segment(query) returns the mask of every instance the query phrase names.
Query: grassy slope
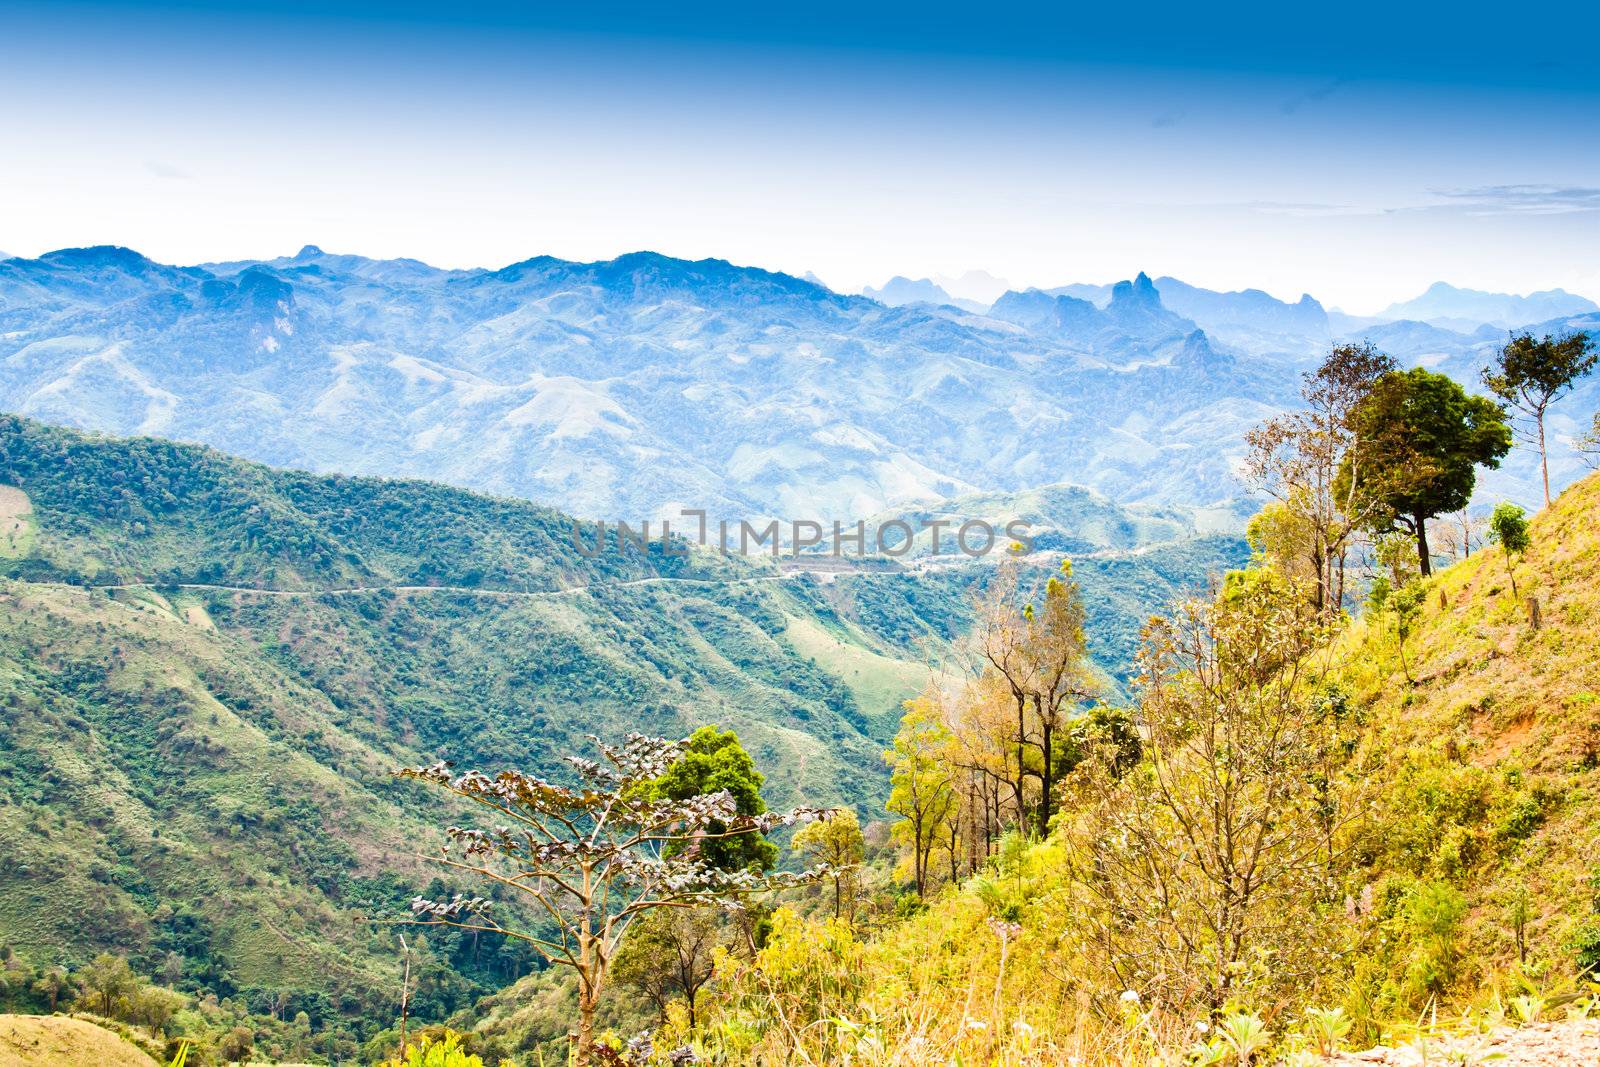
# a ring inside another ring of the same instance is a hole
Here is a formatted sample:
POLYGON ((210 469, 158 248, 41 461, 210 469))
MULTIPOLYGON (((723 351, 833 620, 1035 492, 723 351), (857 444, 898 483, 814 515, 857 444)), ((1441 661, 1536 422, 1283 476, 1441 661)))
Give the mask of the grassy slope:
MULTIPOLYGON (((1362 988, 1380 1024, 1405 1023, 1426 1014, 1432 992, 1408 987, 1407 967, 1430 939, 1406 916, 1407 895, 1419 885, 1446 883, 1464 896, 1468 912, 1450 937, 1454 959, 1439 1015, 1504 978, 1518 965, 1507 904, 1522 891, 1531 905, 1526 972, 1554 994, 1575 978, 1574 934, 1600 923, 1595 901, 1600 879, 1600 563, 1600 481, 1600 474, 1572 488, 1533 524, 1533 548, 1517 570, 1519 589, 1540 598, 1544 626, 1535 632, 1511 596, 1502 551, 1488 549, 1434 577, 1408 652, 1415 687, 1402 673, 1392 627, 1357 621, 1334 645, 1351 702, 1371 728, 1354 760, 1373 789, 1370 817, 1348 878, 1352 901, 1369 908, 1342 931, 1344 952, 1306 995, 1319 1006, 1335 1005, 1362 988)), ((859 1004, 838 1009, 847 1017, 879 1019, 891 1041, 957 1040, 962 1017, 974 1017, 997 1033, 1009 1033, 1016 1019, 1088 1062, 1128 1062, 1107 1042, 1129 1036, 1084 1014, 1061 976, 1072 972, 1072 959, 1061 957, 1057 931, 1077 920, 1059 881, 1065 859, 1055 841, 1026 850, 1017 882, 1022 930, 1001 981, 997 938, 984 921, 990 911, 973 888, 940 896, 925 911, 869 940, 849 972, 865 974, 859 1004)), ((1180 1048, 1193 1040, 1193 1031, 1160 1035, 1180 1048)), ((994 879, 1007 892, 1010 874, 994 879)))
POLYGON ((134 1045, 108 1030, 83 1020, 58 1016, 42 1017, 0 1015, 0 1067, 154 1067, 156 1061, 134 1045))
POLYGON ((1572 973, 1571 937, 1594 919, 1595 873, 1600 872, 1600 548, 1600 478, 1599 474, 1569 488, 1532 526, 1533 546, 1515 571, 1523 603, 1513 599, 1504 552, 1491 547, 1433 578, 1418 628, 1406 646, 1415 687, 1404 678, 1392 630, 1359 623, 1346 637, 1349 683, 1377 727, 1368 751, 1381 770, 1380 825, 1369 846, 1373 882, 1444 879, 1464 888, 1470 906, 1464 947, 1484 974, 1516 959, 1507 905, 1519 891, 1526 891, 1535 914, 1527 936, 1530 960, 1557 975, 1572 973), (1529 626, 1525 601, 1531 594, 1540 600, 1543 627, 1529 626))

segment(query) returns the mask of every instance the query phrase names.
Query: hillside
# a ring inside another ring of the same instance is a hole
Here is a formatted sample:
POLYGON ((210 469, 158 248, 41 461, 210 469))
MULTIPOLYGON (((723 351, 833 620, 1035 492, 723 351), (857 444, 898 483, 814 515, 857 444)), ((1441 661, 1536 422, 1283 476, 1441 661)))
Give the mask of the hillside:
MULTIPOLYGON (((1315 897, 1276 898, 1255 914, 1255 933, 1239 956, 1221 958, 1233 995, 1211 1008, 1193 992, 1213 962, 1201 875, 1180 881, 1149 851, 1137 850, 1113 918, 1159 916, 1128 930, 1127 951, 1107 965, 1096 946, 1109 927, 1090 892, 1106 868, 1088 860, 1123 856, 1109 834, 1089 790, 1069 784, 1064 816, 1043 840, 1008 834, 978 872, 951 878, 920 907, 902 907, 880 885, 865 888, 860 908, 878 911, 847 926, 801 908, 781 915, 772 941, 751 964, 727 973, 698 1047, 741 1063, 780 1053, 826 1055, 828 1033, 863 1063, 889 1065, 928 1052, 941 1062, 1235 1062, 1232 1040, 1256 1042, 1256 1062, 1319 1063, 1312 1040, 1321 1032, 1332 1048, 1387 1046, 1334 1062, 1475 1062, 1496 1053, 1564 1064, 1589 1062, 1599 1008, 1592 983, 1600 957, 1600 641, 1600 474, 1575 485, 1533 523, 1533 546, 1516 570, 1520 592, 1540 601, 1540 626, 1511 595, 1504 553, 1487 549, 1433 577, 1400 659, 1393 611, 1352 623, 1307 654, 1329 670, 1306 695, 1295 737, 1333 775, 1341 808, 1311 805, 1311 852, 1299 858, 1315 897), (1175 974, 1148 964, 1165 914, 1197 935, 1175 974)), ((1209 805, 1235 782, 1251 797, 1272 775, 1241 745, 1238 775, 1215 775, 1216 762, 1199 762, 1197 779, 1163 779, 1199 783, 1200 811, 1237 814, 1264 809, 1209 805)), ((1217 862, 1204 825, 1173 828, 1173 864, 1217 862)), ((518 1031, 508 999, 487 1003, 486 1026, 518 1031)), ((1259 826, 1275 833, 1307 814, 1281 811, 1259 826)), ((1154 779, 1130 776, 1122 804, 1154 779)), ((1215 832, 1254 833, 1245 822, 1215 832)), ((1185 728, 1178 743, 1204 733, 1185 728)))
MULTIPOLYGON (((682 735, 704 721, 735 727, 769 774, 770 796, 875 805, 882 792, 878 753, 900 701, 920 684, 922 669, 908 651, 836 612, 808 581, 703 559, 704 581, 686 578, 681 562, 621 553, 589 560, 571 549, 564 518, 543 509, 423 484, 318 478, 259 467, 186 445, 91 438, 9 418, 0 427, 9 514, 20 524, 0 568, 0 718, 0 926, 8 946, 35 960, 80 964, 102 948, 126 954, 145 975, 168 970, 182 987, 259 999, 281 993, 321 1025, 330 1012, 382 1020, 399 972, 395 946, 357 917, 396 913, 430 875, 406 857, 430 840, 393 768, 448 756, 464 765, 549 767, 592 733, 616 735, 635 729, 682 735)), ((438 1010, 525 970, 524 955, 446 938, 438 1010)))
MULTIPOLYGON (((413 860, 437 812, 412 813, 415 792, 388 777, 395 767, 446 757, 464 766, 550 768, 592 733, 614 736, 637 729, 678 736, 710 721, 736 729, 764 772, 772 802, 852 803, 875 818, 887 793, 880 753, 897 726, 901 702, 927 680, 924 656, 959 636, 982 565, 934 575, 889 572, 814 576, 697 554, 685 559, 628 549, 589 558, 572 547, 569 519, 551 510, 425 483, 307 476, 157 439, 110 439, 0 416, 0 472, 8 534, 0 549, 0 840, 11 862, 0 874, 0 926, 8 946, 34 961, 78 964, 107 949, 175 985, 306 1011, 319 1029, 336 1017, 386 1019, 396 982, 397 946, 358 917, 394 913, 433 875, 413 860)), ((1236 542, 1191 541, 1084 561, 1104 670, 1121 678, 1141 618, 1230 559, 1236 542)), ((431 1009, 443 1012, 524 972, 527 956, 498 945, 444 937, 431 1009)))
POLYGON ((0 1015, 0 1067, 88 1067, 95 1064, 110 1067, 154 1067, 157 1062, 140 1049, 112 1032, 83 1020, 59 1017, 39 1017, 0 1015))
POLYGON ((1600 816, 1593 802, 1600 790, 1600 532, 1600 474, 1572 486, 1532 523, 1532 547, 1515 571, 1523 604, 1513 597, 1503 551, 1490 547, 1434 577, 1406 656, 1415 686, 1406 681, 1392 629, 1363 622, 1348 635, 1349 679, 1357 703, 1369 706, 1376 730, 1367 743, 1387 782, 1372 845, 1369 882, 1380 900, 1414 879, 1445 879, 1467 895, 1463 953, 1474 965, 1460 977, 1464 987, 1517 961, 1517 923, 1509 916, 1520 899, 1531 908, 1522 936, 1529 965, 1553 977, 1572 974, 1578 958, 1600 963, 1600 816), (1530 626, 1526 603, 1531 596, 1540 602, 1541 627, 1530 626))

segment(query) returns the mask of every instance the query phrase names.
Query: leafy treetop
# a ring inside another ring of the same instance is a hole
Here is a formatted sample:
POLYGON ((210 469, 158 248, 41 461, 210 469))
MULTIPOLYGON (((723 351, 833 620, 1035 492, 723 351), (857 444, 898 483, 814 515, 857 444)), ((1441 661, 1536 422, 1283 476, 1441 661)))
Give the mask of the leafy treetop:
MULTIPOLYGON (((724 792, 731 796, 736 815, 750 819, 762 815, 768 810, 759 790, 765 780, 733 730, 721 731, 709 724, 696 730, 686 741, 681 756, 648 790, 653 797, 679 801, 724 792)), ((714 836, 698 844, 705 862, 721 870, 749 869, 759 872, 769 870, 778 861, 779 849, 759 833, 746 833, 729 836, 714 836)), ((714 826, 713 833, 720 834, 721 830, 714 826)))
POLYGON ((1426 519, 1464 508, 1471 498, 1478 466, 1496 467, 1511 447, 1511 433, 1500 406, 1487 398, 1470 395, 1447 376, 1417 368, 1383 374, 1350 416, 1358 432, 1369 445, 1368 463, 1361 471, 1346 465, 1339 474, 1356 495, 1365 495, 1380 505, 1372 524, 1381 530, 1401 525, 1416 537, 1420 569, 1424 577, 1432 571, 1426 536, 1426 519))

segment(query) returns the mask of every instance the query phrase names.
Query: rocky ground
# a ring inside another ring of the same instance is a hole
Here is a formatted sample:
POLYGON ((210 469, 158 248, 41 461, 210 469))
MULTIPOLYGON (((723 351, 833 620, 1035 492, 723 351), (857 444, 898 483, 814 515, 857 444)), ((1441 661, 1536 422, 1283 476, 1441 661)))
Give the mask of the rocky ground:
POLYGON ((1438 1039, 1397 1047, 1379 1047, 1356 1053, 1341 1054, 1328 1062, 1343 1067, 1378 1064, 1399 1067, 1422 1067, 1426 1065, 1472 1065, 1484 1063, 1566 1067, 1579 1064, 1589 1067, 1600 1065, 1600 1020, 1585 1019, 1532 1024, 1518 1028, 1499 1028, 1485 1033, 1438 1039))

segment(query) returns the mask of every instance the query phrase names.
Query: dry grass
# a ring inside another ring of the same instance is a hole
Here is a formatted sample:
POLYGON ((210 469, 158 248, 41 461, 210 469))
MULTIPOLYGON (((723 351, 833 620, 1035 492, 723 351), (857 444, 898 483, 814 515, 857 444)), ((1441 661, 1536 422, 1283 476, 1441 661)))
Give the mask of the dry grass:
POLYGON ((47 1017, 0 1015, 0 1067, 155 1067, 156 1061, 118 1035, 84 1020, 59 1016, 47 1017))

